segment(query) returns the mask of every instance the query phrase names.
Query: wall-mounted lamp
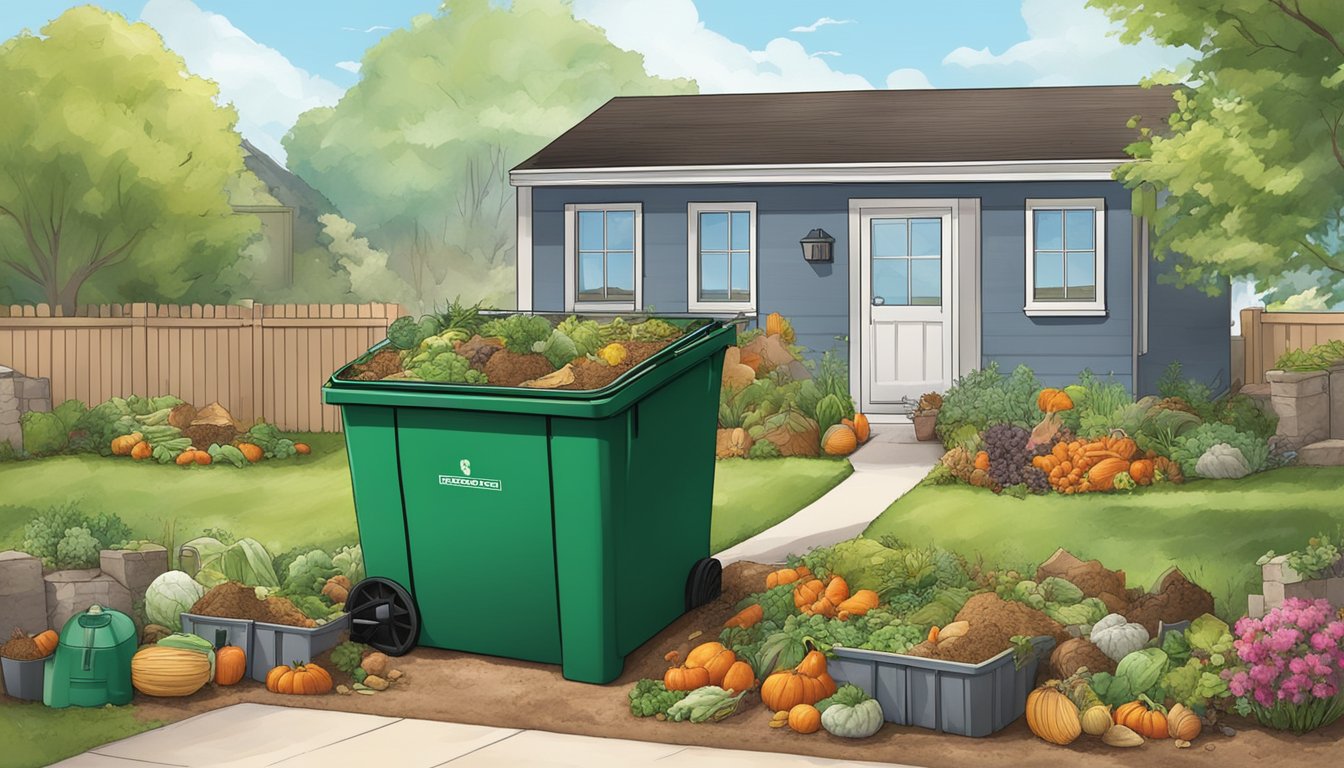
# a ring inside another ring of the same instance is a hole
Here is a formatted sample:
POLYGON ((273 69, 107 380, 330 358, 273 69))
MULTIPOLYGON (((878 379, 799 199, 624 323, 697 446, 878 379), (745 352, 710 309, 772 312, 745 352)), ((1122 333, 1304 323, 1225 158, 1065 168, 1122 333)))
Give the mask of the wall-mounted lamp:
POLYGON ((800 241, 805 260, 810 263, 828 263, 833 261, 833 248, 835 239, 827 233, 824 229, 816 228, 807 233, 800 241))

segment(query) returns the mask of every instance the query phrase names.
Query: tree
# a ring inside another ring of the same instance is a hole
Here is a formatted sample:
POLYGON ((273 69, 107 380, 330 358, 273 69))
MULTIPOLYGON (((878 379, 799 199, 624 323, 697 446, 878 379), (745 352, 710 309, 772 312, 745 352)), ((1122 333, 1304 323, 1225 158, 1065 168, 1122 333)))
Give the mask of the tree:
POLYGON ((142 299, 180 299, 231 261, 257 230, 253 217, 234 216, 225 189, 244 170, 234 109, 215 104, 217 89, 211 82, 186 74, 183 59, 167 51, 157 33, 146 24, 130 24, 120 16, 85 5, 69 10, 43 28, 41 37, 24 32, 0 45, 0 211, 0 268, 14 271, 34 296, 73 315, 83 290, 114 295, 120 286, 134 285, 142 299))
MULTIPOLYGON (((1117 176, 1131 187, 1145 190, 1144 200, 1166 199, 1155 210, 1149 202, 1159 255, 1174 255, 1177 283, 1199 285, 1214 293, 1221 278, 1251 276, 1271 282, 1285 272, 1304 272, 1322 279, 1321 291, 1344 298, 1344 256, 1338 235, 1344 210, 1344 4, 1336 0, 1090 0, 1123 26, 1121 39, 1132 44, 1145 35, 1169 46, 1188 46, 1196 51, 1188 76, 1188 87, 1179 90, 1165 136, 1161 126, 1145 126, 1149 134, 1130 149, 1140 161, 1122 166, 1117 176)), ((1176 72, 1155 74, 1154 81, 1177 82, 1176 72)))
POLYGON ((615 48, 597 27, 575 20, 565 0, 516 0, 507 6, 484 0, 447 0, 438 14, 415 17, 409 28, 390 33, 364 55, 360 80, 335 107, 314 109, 302 115, 284 141, 291 169, 330 198, 392 261, 427 306, 451 296, 504 302, 514 293, 514 194, 508 183, 508 170, 613 96, 692 92, 692 82, 652 78, 644 72, 642 56, 615 48))

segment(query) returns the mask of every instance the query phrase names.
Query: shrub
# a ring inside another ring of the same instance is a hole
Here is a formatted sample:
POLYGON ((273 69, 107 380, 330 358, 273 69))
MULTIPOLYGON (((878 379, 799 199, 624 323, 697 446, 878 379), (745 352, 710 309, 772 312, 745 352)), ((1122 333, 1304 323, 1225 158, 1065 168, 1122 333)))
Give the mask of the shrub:
POLYGON ((1206 423, 1196 427, 1177 439, 1177 446, 1171 458, 1179 463, 1186 477, 1197 477, 1196 465, 1200 457, 1212 446, 1220 443, 1232 446, 1240 451, 1251 472, 1257 472, 1264 469, 1269 454, 1268 443, 1257 435, 1241 432, 1228 425, 1219 423, 1206 423))
POLYGON ((45 455, 61 452, 68 446, 68 431, 60 416, 53 412, 27 412, 22 415, 21 422, 24 450, 32 455, 45 455))
POLYGON ((1259 406, 1253 398, 1239 393, 1221 399, 1216 403, 1217 421, 1231 426, 1240 432, 1251 434, 1267 440, 1276 433, 1278 417, 1259 406))
POLYGON ((1233 695, 1237 696, 1237 710, 1244 715, 1253 715, 1265 726, 1301 733, 1327 725, 1344 715, 1344 648, 1344 620, 1336 619, 1334 610, 1326 600, 1310 602, 1296 598, 1290 598, 1261 619, 1243 618, 1235 625, 1235 652, 1239 665, 1222 673, 1233 695))
POLYGON ((1112 429, 1121 428, 1122 415, 1121 410, 1133 403, 1133 399, 1125 386, 1110 376, 1103 379, 1086 369, 1080 373, 1076 384, 1068 388, 1075 405, 1074 409, 1060 413, 1063 424, 1081 437, 1089 438, 1107 435, 1112 429))
POLYGON ((937 434, 946 447, 953 447, 954 441, 952 435, 966 426, 971 426, 978 432, 991 425, 1010 424, 1030 430, 1044 415, 1036 406, 1036 397, 1042 386, 1028 366, 1020 364, 1007 379, 1000 374, 997 363, 992 363, 986 368, 969 373, 956 381, 944 396, 937 424, 937 434))
POLYGON ((1179 398, 1188 403, 1198 416, 1205 421, 1214 420, 1215 410, 1211 387, 1193 378, 1182 378, 1182 364, 1178 361, 1172 361, 1158 381, 1158 394, 1164 398, 1179 398))
POLYGON ((104 513, 91 517, 80 511, 77 505, 72 503, 53 507, 31 519, 24 528, 23 550, 43 560, 44 565, 50 568, 61 569, 95 567, 97 563, 99 550, 120 546, 130 537, 131 531, 116 514, 104 513))

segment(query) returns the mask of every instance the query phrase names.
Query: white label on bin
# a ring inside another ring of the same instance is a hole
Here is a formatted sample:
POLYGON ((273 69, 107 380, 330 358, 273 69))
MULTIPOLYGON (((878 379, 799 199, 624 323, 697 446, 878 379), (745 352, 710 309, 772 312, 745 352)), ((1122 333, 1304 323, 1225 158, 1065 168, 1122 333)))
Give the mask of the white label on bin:
POLYGON ((502 481, 494 479, 467 477, 452 475, 439 475, 439 485, 496 491, 502 491, 502 481))

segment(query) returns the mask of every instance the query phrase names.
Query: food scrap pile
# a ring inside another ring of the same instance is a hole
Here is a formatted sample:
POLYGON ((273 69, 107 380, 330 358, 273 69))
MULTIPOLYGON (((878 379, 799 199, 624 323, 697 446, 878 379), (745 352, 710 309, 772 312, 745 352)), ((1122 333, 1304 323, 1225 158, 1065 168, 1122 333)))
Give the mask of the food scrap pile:
POLYGON ((289 599, 278 596, 259 597, 255 588, 236 582, 228 581, 213 587, 191 607, 190 613, 197 615, 251 620, 280 625, 311 628, 316 626, 316 622, 301 611, 289 599))
POLYGON ((681 336, 684 329, 658 317, 627 321, 620 317, 604 322, 571 316, 554 323, 545 316, 524 314, 501 316, 483 314, 480 306, 452 305, 442 314, 397 318, 387 330, 389 346, 349 366, 337 377, 361 381, 404 380, 549 389, 586 390, 604 387, 681 336))

